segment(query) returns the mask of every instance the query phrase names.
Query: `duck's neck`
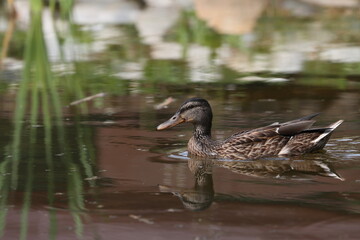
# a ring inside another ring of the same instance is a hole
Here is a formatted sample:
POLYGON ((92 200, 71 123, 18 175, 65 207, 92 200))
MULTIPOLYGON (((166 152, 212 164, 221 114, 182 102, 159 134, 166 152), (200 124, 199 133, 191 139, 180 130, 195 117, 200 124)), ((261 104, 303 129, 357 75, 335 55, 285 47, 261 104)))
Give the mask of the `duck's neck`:
POLYGON ((206 139, 211 139, 211 122, 209 122, 205 124, 194 124, 194 130, 193 134, 194 138, 199 139, 197 140, 206 139))
POLYGON ((213 156, 214 154, 213 148, 214 142, 211 138, 211 124, 209 125, 194 125, 194 130, 193 137, 189 139, 188 145, 188 149, 191 154, 204 157, 209 156, 213 156))

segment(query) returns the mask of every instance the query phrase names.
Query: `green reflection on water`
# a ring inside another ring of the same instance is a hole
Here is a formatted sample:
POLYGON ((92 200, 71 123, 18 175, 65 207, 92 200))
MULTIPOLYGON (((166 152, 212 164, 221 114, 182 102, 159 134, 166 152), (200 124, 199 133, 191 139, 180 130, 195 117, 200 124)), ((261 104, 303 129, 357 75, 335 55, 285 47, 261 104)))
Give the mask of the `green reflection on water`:
MULTIPOLYGON (((11 144, 6 147, 7 157, 0 164, 0 209, 0 236, 5 235, 6 219, 12 193, 23 193, 20 224, 20 239, 26 239, 29 228, 29 216, 32 205, 33 191, 46 191, 47 195, 49 219, 49 239, 55 239, 57 233, 55 199, 56 192, 67 192, 68 208, 75 224, 75 234, 80 237, 83 231, 82 215, 85 209, 84 200, 84 178, 94 179, 94 161, 95 154, 90 129, 82 127, 79 123, 79 119, 75 119, 75 125, 77 137, 73 141, 72 134, 64 126, 62 104, 60 100, 59 81, 52 72, 44 39, 41 1, 32 1, 31 21, 26 39, 24 57, 25 66, 23 70, 23 76, 17 91, 13 138, 11 144), (70 145, 70 141, 77 145, 76 155, 70 145), (65 178, 65 186, 61 185, 65 178), (56 154, 61 156, 55 158, 56 154)), ((76 97, 85 95, 79 85, 73 92, 76 97)), ((95 180, 89 180, 88 184, 91 188, 96 186, 95 180)), ((82 112, 86 112, 87 108, 81 108, 82 112)))
POLYGON ((1 208, 0 215, 0 236, 4 236, 4 231, 6 224, 6 217, 8 210, 7 206, 8 194, 8 186, 10 185, 9 174, 9 160, 6 160, 0 163, 0 197, 0 210, 1 208))

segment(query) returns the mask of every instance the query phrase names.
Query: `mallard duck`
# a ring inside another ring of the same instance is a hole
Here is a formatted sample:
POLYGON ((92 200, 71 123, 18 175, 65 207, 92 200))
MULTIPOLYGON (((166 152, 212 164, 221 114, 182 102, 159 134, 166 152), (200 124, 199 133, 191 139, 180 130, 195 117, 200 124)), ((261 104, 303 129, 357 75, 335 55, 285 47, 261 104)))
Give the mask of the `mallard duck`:
POLYGON ((188 122, 194 125, 193 135, 188 142, 188 152, 192 155, 203 157, 237 159, 241 160, 246 159, 254 159, 272 156, 280 156, 299 155, 319 150, 323 148, 329 139, 333 130, 337 128, 344 120, 340 120, 326 127, 320 128, 311 128, 315 121, 311 119, 318 115, 318 113, 307 116, 291 121, 283 123, 276 123, 263 127, 236 133, 222 141, 214 140, 211 138, 212 116, 213 118, 211 107, 207 100, 200 98, 191 98, 184 102, 175 114, 167 121, 157 126, 157 130, 161 130, 173 127, 179 124, 188 122))

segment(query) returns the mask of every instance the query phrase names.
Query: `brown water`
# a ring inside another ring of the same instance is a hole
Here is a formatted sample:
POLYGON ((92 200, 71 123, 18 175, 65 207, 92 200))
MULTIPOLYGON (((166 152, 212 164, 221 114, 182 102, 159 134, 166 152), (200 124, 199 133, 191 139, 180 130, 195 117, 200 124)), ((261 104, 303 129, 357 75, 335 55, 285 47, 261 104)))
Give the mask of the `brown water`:
POLYGON ((324 6, 316 1, 214 0, 212 4, 199 0, 183 5, 141 5, 142 1, 110 1, 80 1, 74 5, 72 19, 51 18, 46 8, 41 17, 31 21, 22 13, 27 5, 23 1, 16 20, 9 18, 0 3, 0 17, 6 24, 0 25, 0 34, 3 38, 0 80, 0 238, 5 239, 261 239, 358 239, 360 234, 360 59, 358 6, 324 6), (322 152, 291 158, 273 158, 250 161, 192 159, 187 156, 186 144, 192 133, 192 126, 186 124, 164 131, 156 131, 156 126, 171 116, 183 101, 195 96, 208 99, 213 109, 213 138, 223 139, 237 131, 290 120, 320 111, 315 126, 325 126, 340 119, 344 120, 322 152), (176 100, 163 108, 156 107, 171 96, 176 100), (86 96, 95 96, 84 101, 86 96))
MULTIPOLYGON (((215 112, 214 133, 215 138, 224 138, 240 128, 254 127, 280 120, 286 120, 312 112, 324 112, 319 118, 320 124, 330 123, 341 117, 346 121, 334 134, 333 138, 326 147, 326 151, 295 158, 269 159, 258 161, 204 161, 187 158, 186 143, 191 134, 191 127, 186 125, 162 132, 155 131, 155 126, 173 113, 182 99, 177 101, 164 110, 153 110, 154 102, 145 96, 115 98, 110 96, 105 99, 105 106, 114 106, 110 115, 103 112, 96 112, 82 117, 77 124, 69 118, 67 127, 72 133, 76 125, 91 131, 96 160, 93 166, 96 175, 91 179, 83 178, 83 192, 79 192, 84 203, 83 209, 68 206, 69 198, 75 198, 63 185, 70 172, 58 170, 57 184, 53 202, 49 207, 48 192, 40 184, 46 182, 46 173, 40 159, 36 159, 34 168, 40 170, 35 174, 28 226, 28 239, 45 238, 54 234, 52 228, 56 228, 55 235, 59 239, 75 238, 76 234, 85 239, 169 239, 226 239, 242 237, 246 239, 273 239, 277 238, 308 239, 338 238, 343 239, 356 239, 359 233, 360 196, 359 191, 360 135, 359 122, 350 115, 339 116, 336 109, 341 108, 341 97, 334 97, 331 107, 320 108, 315 98, 273 99, 269 92, 265 99, 251 97, 240 100, 234 99, 230 96, 215 100, 210 99, 215 112), (291 108, 281 109, 289 103, 300 106, 296 112, 291 108), (49 221, 51 211, 55 212, 56 224, 49 221), (267 112, 254 107, 260 104, 267 112), (95 186, 88 187, 92 180, 95 186)), ((23 208, 22 201, 25 193, 21 188, 10 195, 6 223, 5 240, 18 236, 23 208)), ((75 134, 66 139, 70 143, 78 141, 79 136, 75 134)), ((247 93, 250 97, 259 90, 247 88, 247 93)), ((354 113, 358 105, 345 105, 354 113)), ((357 96, 359 94, 342 92, 337 95, 357 96)), ((75 147, 70 147, 70 152, 77 151, 75 147)), ((276 95, 283 93, 279 90, 276 95)))

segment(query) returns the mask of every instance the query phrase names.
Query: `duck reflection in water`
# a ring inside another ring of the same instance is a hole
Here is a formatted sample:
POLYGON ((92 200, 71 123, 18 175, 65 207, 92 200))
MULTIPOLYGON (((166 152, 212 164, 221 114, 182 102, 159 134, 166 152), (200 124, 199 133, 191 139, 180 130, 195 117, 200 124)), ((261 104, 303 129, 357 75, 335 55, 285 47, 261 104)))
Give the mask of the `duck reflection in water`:
POLYGON ((264 127, 239 132, 222 141, 215 140, 211 137, 212 117, 212 109, 207 100, 200 98, 191 98, 184 102, 171 118, 158 126, 156 130, 164 130, 186 122, 193 124, 194 129, 193 134, 188 143, 188 151, 191 158, 188 165, 195 178, 195 184, 193 188, 187 189, 161 185, 160 190, 164 192, 171 192, 180 198, 186 208, 193 210, 202 210, 208 208, 214 199, 214 193, 212 175, 212 170, 213 165, 229 169, 233 172, 245 175, 261 177, 274 177, 297 173, 303 173, 331 177, 343 180, 340 176, 334 172, 326 162, 309 160, 292 160, 284 157, 301 155, 321 150, 329 140, 332 133, 344 120, 339 120, 325 127, 313 128, 314 119, 318 114, 313 114, 294 120, 282 123, 276 122, 264 127), (273 157, 280 157, 285 159, 277 160, 273 157), (265 159, 271 157, 272 159, 265 159))
POLYGON ((335 178, 342 181, 344 180, 340 175, 335 172, 330 164, 320 160, 293 160, 289 159, 283 160, 273 160, 269 159, 245 161, 221 160, 216 160, 193 157, 188 160, 188 166, 195 179, 194 187, 190 188, 185 188, 163 185, 159 185, 160 192, 170 192, 179 198, 182 202, 185 208, 192 211, 200 211, 209 208, 214 200, 215 194, 212 176, 212 170, 213 166, 225 168, 235 173, 255 177, 279 177, 294 176, 304 174, 335 178))
POLYGON ((212 174, 212 169, 214 162, 210 159, 197 159, 193 158, 188 160, 188 165, 189 169, 194 176, 195 180, 194 188, 183 188, 163 185, 159 185, 160 192, 170 192, 179 197, 183 204, 185 208, 194 211, 199 211, 204 210, 211 206, 214 198, 214 192, 212 174))

